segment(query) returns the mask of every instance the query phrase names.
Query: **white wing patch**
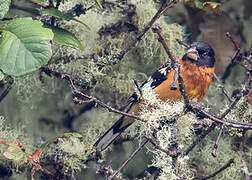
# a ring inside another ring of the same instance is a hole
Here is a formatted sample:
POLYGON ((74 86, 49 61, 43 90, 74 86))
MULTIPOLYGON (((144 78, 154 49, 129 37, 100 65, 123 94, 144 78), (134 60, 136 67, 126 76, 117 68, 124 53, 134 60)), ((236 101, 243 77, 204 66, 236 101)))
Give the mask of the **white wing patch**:
POLYGON ((169 73, 171 69, 170 66, 166 65, 168 66, 163 67, 157 71, 153 73, 151 77, 149 77, 147 81, 143 84, 141 88, 144 90, 152 90, 162 83, 162 82, 166 80, 166 77, 168 73, 169 73))
POLYGON ((153 84, 153 80, 150 76, 144 85, 143 85, 141 89, 144 90, 152 90, 153 88, 151 86, 152 82, 153 84))
POLYGON ((167 67, 165 67, 158 70, 161 74, 162 74, 166 76, 167 74, 167 67))

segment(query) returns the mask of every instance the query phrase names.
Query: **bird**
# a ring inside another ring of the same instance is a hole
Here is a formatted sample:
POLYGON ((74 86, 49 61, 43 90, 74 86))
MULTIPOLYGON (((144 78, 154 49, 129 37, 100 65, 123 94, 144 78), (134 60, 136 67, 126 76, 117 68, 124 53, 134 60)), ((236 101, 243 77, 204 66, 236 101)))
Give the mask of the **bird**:
MULTIPOLYGON (((180 64, 180 70, 181 76, 183 80, 186 94, 190 100, 196 99, 199 103, 203 99, 206 94, 209 87, 212 82, 214 71, 215 58, 215 54, 213 48, 206 42, 199 41, 191 44, 185 54, 177 59, 180 64)), ((175 70, 169 64, 165 64, 156 71, 140 86, 140 90, 153 90, 157 97, 158 98, 165 102, 168 101, 172 104, 173 103, 182 100, 183 97, 179 89, 172 90, 169 86, 173 83, 174 79, 175 70)), ((123 115, 111 128, 107 130, 107 132, 96 141, 94 145, 95 148, 101 151, 105 150, 112 142, 134 122, 134 119, 123 115)), ((139 113, 141 100, 138 100, 138 96, 134 92, 128 101, 128 108, 126 112, 136 115, 139 113)), ((177 81, 177 87, 178 85, 178 79, 177 81)))

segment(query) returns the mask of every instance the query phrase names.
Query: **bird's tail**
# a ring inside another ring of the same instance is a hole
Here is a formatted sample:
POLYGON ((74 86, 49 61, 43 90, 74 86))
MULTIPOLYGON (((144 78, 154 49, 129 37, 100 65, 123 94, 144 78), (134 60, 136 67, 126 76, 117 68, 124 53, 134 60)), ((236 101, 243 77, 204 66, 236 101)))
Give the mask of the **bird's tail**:
MULTIPOLYGON (((107 148, 120 134, 134 122, 135 121, 131 118, 123 116, 121 116, 121 117, 108 131, 95 142, 94 146, 98 149, 102 151, 103 150, 107 148)), ((132 112, 133 109, 135 109, 133 104, 132 103, 126 112, 132 112)))

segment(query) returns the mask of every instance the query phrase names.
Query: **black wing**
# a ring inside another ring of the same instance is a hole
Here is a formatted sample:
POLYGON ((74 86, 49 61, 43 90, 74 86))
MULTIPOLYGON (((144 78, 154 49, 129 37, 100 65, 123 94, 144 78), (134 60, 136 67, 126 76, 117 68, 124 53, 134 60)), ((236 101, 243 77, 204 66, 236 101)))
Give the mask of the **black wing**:
POLYGON ((155 72, 141 85, 141 89, 145 90, 146 89, 153 89, 157 87, 159 85, 164 81, 165 81, 168 74, 171 70, 172 70, 171 65, 170 63, 166 63, 165 65, 161 66, 161 68, 155 72))
MULTIPOLYGON (((159 85, 164 81, 165 81, 168 73, 172 70, 171 65, 170 63, 167 63, 163 65, 155 72, 142 84, 140 88, 143 90, 151 90, 155 88, 159 85)), ((136 92, 134 92, 128 100, 126 104, 125 104, 121 110, 125 109, 128 105, 133 104, 137 102, 138 102, 138 98, 139 98, 136 92)))

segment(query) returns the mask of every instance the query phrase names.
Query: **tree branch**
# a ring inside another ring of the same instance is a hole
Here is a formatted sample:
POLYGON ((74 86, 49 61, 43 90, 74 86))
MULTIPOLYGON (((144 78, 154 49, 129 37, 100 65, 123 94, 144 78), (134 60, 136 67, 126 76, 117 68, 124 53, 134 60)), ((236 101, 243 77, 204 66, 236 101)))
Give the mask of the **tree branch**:
POLYGON ((11 76, 7 76, 4 81, 6 81, 3 86, 6 85, 6 87, 4 91, 3 91, 1 95, 0 93, 0 102, 7 96, 11 89, 14 82, 14 80, 11 76))
POLYGON ((244 81, 245 87, 243 90, 241 90, 236 94, 235 99, 230 105, 228 109, 218 118, 211 114, 194 105, 191 102, 190 106, 192 107, 192 110, 200 113, 206 117, 214 121, 209 128, 198 137, 184 152, 183 154, 186 155, 203 139, 211 132, 212 132, 219 123, 228 126, 236 128, 247 129, 252 129, 252 123, 245 123, 237 122, 226 120, 224 119, 227 114, 231 112, 231 111, 236 105, 241 98, 242 97, 248 94, 249 90, 251 86, 251 76, 247 77, 245 77, 245 83, 244 81))
POLYGON ((234 159, 230 159, 225 165, 218 170, 212 174, 206 177, 203 177, 202 180, 206 180, 214 177, 218 174, 220 173, 224 170, 231 166, 232 163, 234 163, 234 159))
POLYGON ((108 177, 108 180, 111 180, 124 168, 135 156, 148 142, 149 141, 148 139, 144 139, 144 140, 141 144, 129 157, 117 170, 113 172, 113 174, 108 177))
POLYGON ((232 102, 231 98, 229 97, 228 93, 223 84, 217 75, 214 73, 214 78, 216 79, 219 84, 223 94, 224 94, 230 103, 232 102))
POLYGON ((176 0, 174 0, 169 3, 167 3, 167 1, 164 3, 162 5, 155 15, 153 17, 151 20, 137 36, 136 39, 130 42, 117 56, 117 61, 113 63, 117 64, 120 60, 122 60, 125 54, 130 50, 131 50, 131 48, 135 46, 137 42, 141 40, 141 39, 144 35, 151 27, 160 16, 168 9, 172 7, 176 4, 176 0))
POLYGON ((119 114, 133 118, 143 122, 145 122, 147 121, 133 114, 126 113, 122 111, 116 109, 108 105, 94 97, 87 95, 77 90, 77 89, 74 84, 71 76, 69 75, 65 75, 65 79, 67 79, 69 81, 74 93, 76 93, 87 99, 88 100, 79 100, 76 98, 73 100, 76 102, 81 103, 94 102, 102 107, 106 109, 110 112, 114 112, 119 114))
POLYGON ((171 58, 172 65, 174 69, 174 78, 172 84, 170 85, 170 89, 172 90, 176 90, 177 88, 177 80, 179 83, 179 89, 183 97, 186 109, 189 105, 189 99, 185 91, 185 88, 183 79, 180 72, 180 65, 179 61, 175 58, 162 35, 162 29, 160 25, 157 25, 152 28, 153 32, 158 34, 159 40, 163 46, 169 58, 170 60, 171 58))

